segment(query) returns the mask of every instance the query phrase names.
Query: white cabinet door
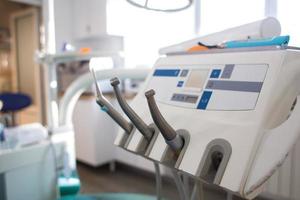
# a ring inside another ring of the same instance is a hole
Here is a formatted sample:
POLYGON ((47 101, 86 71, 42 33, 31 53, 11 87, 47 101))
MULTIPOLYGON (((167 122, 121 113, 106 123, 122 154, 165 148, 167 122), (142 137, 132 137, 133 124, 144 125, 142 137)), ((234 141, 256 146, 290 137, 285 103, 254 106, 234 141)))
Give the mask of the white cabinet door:
POLYGON ((106 32, 106 0, 89 0, 88 9, 89 11, 87 24, 91 25, 90 26, 90 34, 93 36, 103 34, 107 33, 106 32))
MULTIPOLYGON (((103 113, 93 98, 86 98, 88 99, 81 98, 76 104, 74 111, 73 117, 73 121, 75 133, 76 154, 76 158, 81 161, 93 166, 97 166, 105 164, 116 159, 115 152, 116 148, 113 143, 115 138, 118 127, 114 121, 104 112, 103 113)), ((110 102, 112 99, 107 97, 110 102)))
POLYGON ((89 30, 87 22, 87 17, 88 7, 87 5, 89 0, 85 2, 82 1, 84 0, 74 0, 72 15, 73 17, 73 34, 74 38, 81 38, 88 34, 89 32, 89 30))
POLYGON ((73 8, 73 19, 74 21, 73 26, 73 30, 74 38, 76 39, 86 37, 101 35, 106 33, 106 0, 74 0, 73 8))

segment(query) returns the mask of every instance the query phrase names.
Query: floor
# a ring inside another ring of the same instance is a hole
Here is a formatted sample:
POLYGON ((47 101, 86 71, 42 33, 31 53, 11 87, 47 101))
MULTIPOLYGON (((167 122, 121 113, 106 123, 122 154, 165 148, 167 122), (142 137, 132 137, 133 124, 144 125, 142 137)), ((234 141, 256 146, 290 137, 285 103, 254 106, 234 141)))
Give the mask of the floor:
MULTIPOLYGON (((138 170, 134 170, 135 172, 127 166, 122 164, 116 164, 116 172, 111 172, 108 165, 103 166, 95 168, 89 166, 82 163, 78 163, 78 170, 80 178, 82 182, 81 193, 88 193, 115 192, 143 193, 151 195, 155 195, 155 178, 153 174, 145 172, 138 170)), ((168 180, 163 180, 163 196, 169 199, 175 200, 178 199, 176 190, 175 185, 168 180)))
MULTIPOLYGON (((155 178, 153 174, 140 170, 134 169, 126 165, 120 164, 116 164, 116 172, 111 172, 108 165, 105 165, 97 168, 91 167, 82 163, 78 163, 78 170, 80 178, 82 182, 81 193, 86 194, 86 193, 90 194, 106 192, 119 192, 140 193, 152 195, 155 195, 155 178)), ((166 199, 171 200, 179 200, 178 194, 175 185, 172 180, 168 178, 163 178, 163 190, 162 194, 166 199)), ((215 188, 205 187, 204 200, 226 200, 226 193, 215 188)), ((233 200, 242 200, 239 198, 234 196, 233 200)), ((258 198, 255 200, 268 200, 266 199, 258 198)))

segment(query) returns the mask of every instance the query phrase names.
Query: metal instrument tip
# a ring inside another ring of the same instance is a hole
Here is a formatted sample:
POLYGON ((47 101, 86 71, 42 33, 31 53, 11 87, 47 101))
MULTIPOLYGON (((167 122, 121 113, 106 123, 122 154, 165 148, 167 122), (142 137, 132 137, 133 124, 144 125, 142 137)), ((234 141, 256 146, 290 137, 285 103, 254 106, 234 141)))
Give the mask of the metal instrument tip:
POLYGON ((92 73, 96 88, 96 93, 98 98, 102 96, 102 93, 98 85, 96 77, 95 72, 93 68, 92 67, 90 71, 92 72, 92 73))

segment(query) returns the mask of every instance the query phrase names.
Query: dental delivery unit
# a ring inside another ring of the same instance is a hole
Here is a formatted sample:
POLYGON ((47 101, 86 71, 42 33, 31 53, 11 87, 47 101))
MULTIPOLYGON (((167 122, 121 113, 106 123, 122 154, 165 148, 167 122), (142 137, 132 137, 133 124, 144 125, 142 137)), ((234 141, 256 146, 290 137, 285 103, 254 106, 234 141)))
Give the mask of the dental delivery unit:
POLYGON ((114 109, 102 95, 98 87, 97 103, 119 124, 121 128, 115 141, 115 145, 150 160, 177 170, 209 184, 214 184, 248 199, 253 199, 261 192, 266 182, 281 165, 297 140, 300 132, 300 106, 298 96, 300 92, 300 49, 287 47, 288 40, 280 44, 269 44, 263 41, 263 45, 241 46, 237 48, 211 49, 203 51, 190 52, 184 51, 169 52, 159 58, 147 78, 142 88, 130 105, 126 101, 120 91, 118 78, 110 79, 118 101, 129 121, 114 109))

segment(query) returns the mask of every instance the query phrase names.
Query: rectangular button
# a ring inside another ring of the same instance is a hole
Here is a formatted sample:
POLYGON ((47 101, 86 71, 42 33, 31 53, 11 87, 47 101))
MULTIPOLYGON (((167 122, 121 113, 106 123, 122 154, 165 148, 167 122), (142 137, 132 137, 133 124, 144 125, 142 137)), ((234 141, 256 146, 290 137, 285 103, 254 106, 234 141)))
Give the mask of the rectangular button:
POLYGON ((188 73, 189 70, 182 70, 181 75, 180 73, 180 77, 186 77, 188 73))
POLYGON ((193 103, 193 104, 197 102, 198 98, 198 96, 192 95, 187 95, 185 99, 185 102, 188 103, 193 103))
POLYGON ((184 83, 184 81, 178 81, 177 86, 178 87, 182 87, 184 83))
POLYGON ((198 96, 194 95, 177 94, 176 94, 173 94, 172 99, 171 97, 171 101, 176 101, 180 102, 191 103, 195 104, 197 102, 198 98, 198 96))
POLYGON ((197 107, 197 109, 200 109, 205 110, 208 104, 211 97, 212 93, 211 91, 204 91, 197 107))
POLYGON ((214 69, 211 73, 210 78, 219 78, 220 74, 221 74, 221 70, 219 69, 214 69))
POLYGON ((263 83, 264 82, 254 82, 240 81, 236 81, 218 80, 209 80, 206 86, 206 89, 219 90, 239 91, 242 92, 254 92, 259 93, 261 90, 263 83))
POLYGON ((221 76, 221 78, 228 79, 230 79, 232 73, 234 68, 234 64, 229 64, 225 65, 225 67, 221 76))
POLYGON ((178 69, 157 69, 156 71, 155 69, 153 76, 157 76, 172 77, 177 77, 179 74, 180 70, 178 69))
POLYGON ((173 101, 183 101, 184 99, 184 95, 180 94, 173 94, 172 98, 170 99, 173 101))

